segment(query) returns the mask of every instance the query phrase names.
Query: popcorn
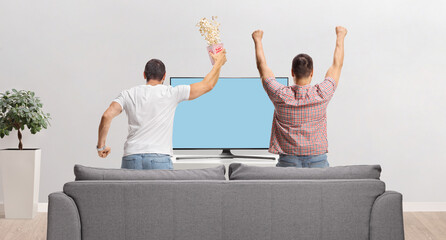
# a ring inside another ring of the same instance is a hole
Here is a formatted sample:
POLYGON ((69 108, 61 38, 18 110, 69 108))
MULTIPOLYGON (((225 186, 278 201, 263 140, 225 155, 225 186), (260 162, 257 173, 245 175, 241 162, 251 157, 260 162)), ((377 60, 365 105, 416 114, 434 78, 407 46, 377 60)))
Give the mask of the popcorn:
POLYGON ((221 25, 216 21, 217 17, 218 16, 212 16, 212 20, 207 20, 209 19, 203 18, 198 22, 196 26, 199 27, 199 31, 202 36, 204 36, 206 41, 207 41, 208 45, 213 45, 221 43, 219 26, 221 25))
MULTIPOLYGON (((206 40, 208 45, 207 49, 209 53, 216 54, 222 51, 224 48, 220 38, 220 32, 219 28, 220 24, 216 21, 217 17, 218 16, 212 16, 212 20, 209 20, 205 18, 200 19, 196 26, 199 27, 199 31, 201 35, 205 37, 205 41, 206 40)), ((214 60, 210 55, 210 59, 213 66, 214 60)))

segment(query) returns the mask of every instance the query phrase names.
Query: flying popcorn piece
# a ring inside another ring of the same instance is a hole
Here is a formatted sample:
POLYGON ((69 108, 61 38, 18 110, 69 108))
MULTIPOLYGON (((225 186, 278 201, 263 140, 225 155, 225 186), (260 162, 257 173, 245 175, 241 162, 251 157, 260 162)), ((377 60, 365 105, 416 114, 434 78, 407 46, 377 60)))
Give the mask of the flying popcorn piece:
MULTIPOLYGON (((220 34, 220 28, 219 30, 220 25, 217 21, 217 16, 214 16, 209 20, 205 18, 200 19, 196 26, 200 29, 199 30, 200 34, 204 37, 206 41, 209 46, 207 48, 208 52, 215 54, 221 52, 223 49, 223 44, 221 43, 220 34)), ((211 60, 212 64, 215 64, 211 56, 211 60)))
POLYGON ((209 20, 205 18, 199 19, 201 20, 197 23, 197 27, 199 27, 199 31, 202 36, 204 36, 205 40, 207 41, 208 45, 212 45, 221 43, 220 34, 220 29, 219 31, 220 24, 216 21, 217 17, 213 16, 211 20, 209 20))

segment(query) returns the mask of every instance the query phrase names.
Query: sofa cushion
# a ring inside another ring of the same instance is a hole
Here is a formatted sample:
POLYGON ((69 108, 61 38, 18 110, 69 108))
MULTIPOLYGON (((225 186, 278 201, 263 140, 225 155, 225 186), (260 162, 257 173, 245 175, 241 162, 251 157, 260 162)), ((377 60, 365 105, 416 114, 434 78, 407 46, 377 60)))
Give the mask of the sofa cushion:
POLYGON ((174 170, 144 170, 122 169, 116 169, 96 168, 79 165, 74 165, 75 181, 84 180, 225 180, 225 169, 224 165, 219 166, 214 168, 198 169, 174 170))
POLYGON ((229 180, 266 180, 289 179, 380 179, 381 168, 380 165, 361 165, 343 166, 324 168, 303 168, 285 167, 266 167, 250 166, 239 163, 232 163, 229 167, 229 180))

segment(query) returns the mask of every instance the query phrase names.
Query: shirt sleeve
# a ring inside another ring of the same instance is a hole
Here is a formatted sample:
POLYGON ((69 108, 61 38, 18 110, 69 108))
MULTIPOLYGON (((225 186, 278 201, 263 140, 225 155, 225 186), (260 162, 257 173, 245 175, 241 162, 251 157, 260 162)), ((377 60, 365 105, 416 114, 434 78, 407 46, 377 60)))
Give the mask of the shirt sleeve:
POLYGON ((113 101, 114 102, 116 102, 121 105, 122 110, 125 110, 125 104, 126 96, 125 98, 126 94, 124 92, 124 91, 120 93, 113 101))
POLYGON ((282 99, 284 92, 287 88, 286 86, 278 82, 275 78, 276 77, 271 77, 261 81, 267 94, 271 100, 271 101, 276 102, 280 101, 282 99))
POLYGON ((320 96, 324 99, 331 99, 335 91, 337 86, 335 81, 330 77, 327 77, 324 81, 316 85, 317 88, 320 96))
POLYGON ((176 95, 177 101, 178 103, 187 100, 189 100, 190 92, 190 85, 179 85, 175 87, 174 86, 173 91, 176 95))

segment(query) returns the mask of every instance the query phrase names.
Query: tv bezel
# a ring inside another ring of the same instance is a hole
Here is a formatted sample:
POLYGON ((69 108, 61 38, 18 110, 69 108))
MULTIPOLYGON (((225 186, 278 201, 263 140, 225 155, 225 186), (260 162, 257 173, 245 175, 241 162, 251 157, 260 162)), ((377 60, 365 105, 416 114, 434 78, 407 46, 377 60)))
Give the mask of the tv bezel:
MULTIPOLYGON (((270 148, 266 147, 268 148, 173 148, 173 150, 223 150, 227 149, 232 150, 267 150, 270 148)), ((168 83, 170 87, 172 78, 186 78, 184 79, 191 78, 205 78, 201 76, 199 77, 180 77, 177 76, 173 77, 169 77, 169 81, 168 83)), ((219 79, 222 78, 230 79, 241 78, 249 78, 254 79, 254 78, 258 79, 261 77, 219 77, 219 79)), ((286 78, 287 80, 287 86, 290 86, 289 81, 289 77, 279 77, 275 76, 275 78, 286 78)))

